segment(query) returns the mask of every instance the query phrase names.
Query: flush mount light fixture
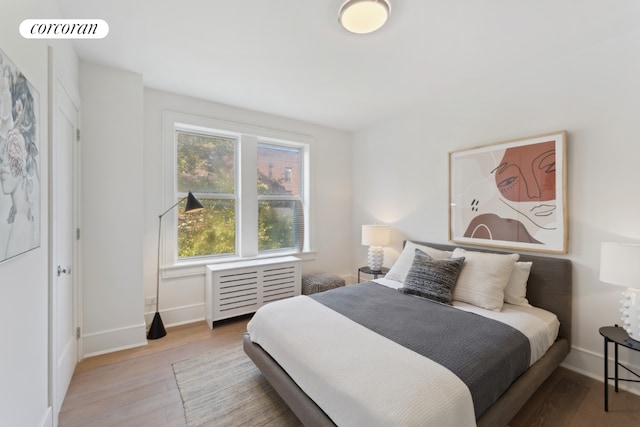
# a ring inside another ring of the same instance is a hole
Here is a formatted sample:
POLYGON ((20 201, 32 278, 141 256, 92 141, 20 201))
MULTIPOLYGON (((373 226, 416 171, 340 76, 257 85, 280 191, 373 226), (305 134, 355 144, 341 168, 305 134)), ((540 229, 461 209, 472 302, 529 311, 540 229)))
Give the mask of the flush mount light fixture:
POLYGON ((339 11, 339 22, 347 31, 358 34, 366 34, 377 30, 383 26, 389 16, 390 10, 390 3, 386 0, 347 0, 341 7, 339 11))

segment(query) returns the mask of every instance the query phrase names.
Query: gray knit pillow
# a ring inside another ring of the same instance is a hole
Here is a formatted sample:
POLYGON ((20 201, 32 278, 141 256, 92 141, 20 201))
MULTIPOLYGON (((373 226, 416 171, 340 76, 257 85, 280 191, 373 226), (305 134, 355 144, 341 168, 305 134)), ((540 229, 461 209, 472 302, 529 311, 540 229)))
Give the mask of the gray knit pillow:
POLYGON ((414 259, 403 285, 399 290, 406 294, 412 294, 439 302, 451 305, 453 293, 453 289, 464 262, 464 258, 453 258, 434 260, 427 254, 416 248, 414 259))

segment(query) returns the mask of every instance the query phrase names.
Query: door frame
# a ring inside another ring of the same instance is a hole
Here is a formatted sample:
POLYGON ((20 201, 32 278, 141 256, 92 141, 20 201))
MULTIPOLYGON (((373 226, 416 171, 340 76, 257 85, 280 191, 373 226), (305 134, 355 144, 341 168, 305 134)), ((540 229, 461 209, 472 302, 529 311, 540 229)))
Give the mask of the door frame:
MULTIPOLYGON (((77 123, 79 132, 81 121, 80 96, 72 91, 73 85, 68 83, 67 74, 60 64, 64 61, 59 58, 54 47, 48 46, 48 91, 49 97, 48 110, 49 192, 49 227, 48 259, 49 271, 48 277, 49 305, 49 366, 48 385, 49 405, 53 412, 53 427, 57 427, 59 415, 57 406, 61 406, 65 396, 56 396, 56 389, 58 357, 56 350, 56 313, 55 309, 56 297, 57 262, 54 255, 57 242, 54 207, 55 173, 53 147, 57 137, 58 123, 59 90, 64 90, 78 112, 77 123)), ((76 138, 72 148, 72 179, 73 183, 72 196, 73 227, 77 236, 72 239, 73 250, 72 261, 73 270, 70 278, 74 295, 72 304, 74 327, 82 332, 82 289, 81 282, 82 272, 80 259, 81 255, 81 244, 80 235, 81 225, 80 206, 81 184, 78 178, 81 172, 80 165, 80 140, 76 138)), ((77 339, 76 356, 78 362, 82 359, 83 351, 81 337, 77 339)))

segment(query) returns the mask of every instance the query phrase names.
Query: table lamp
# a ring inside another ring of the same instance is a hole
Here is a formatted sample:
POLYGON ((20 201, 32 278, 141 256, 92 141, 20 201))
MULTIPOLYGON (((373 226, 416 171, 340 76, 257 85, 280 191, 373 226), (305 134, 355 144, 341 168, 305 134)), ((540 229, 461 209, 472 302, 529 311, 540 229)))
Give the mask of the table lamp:
POLYGON ((166 333, 159 311, 159 294, 160 272, 160 246, 162 223, 162 218, 180 203, 186 199, 187 200, 184 211, 186 213, 192 213, 203 210, 204 206, 200 202, 190 191, 187 196, 181 199, 161 214, 159 215, 158 248, 157 271, 156 307, 156 311, 147 335, 147 339, 158 339, 164 337, 166 333))
POLYGON ((640 244, 606 242, 602 242, 601 247, 600 280, 607 283, 627 288, 622 294, 621 305, 620 309, 622 317, 623 327, 628 334, 632 339, 640 341, 640 290, 636 289, 640 284, 640 244))
POLYGON ((390 231, 388 225, 362 225, 362 245, 369 246, 368 253, 368 265, 371 271, 375 273, 380 273, 382 268, 384 253, 382 246, 385 246, 389 244, 390 236, 390 231))

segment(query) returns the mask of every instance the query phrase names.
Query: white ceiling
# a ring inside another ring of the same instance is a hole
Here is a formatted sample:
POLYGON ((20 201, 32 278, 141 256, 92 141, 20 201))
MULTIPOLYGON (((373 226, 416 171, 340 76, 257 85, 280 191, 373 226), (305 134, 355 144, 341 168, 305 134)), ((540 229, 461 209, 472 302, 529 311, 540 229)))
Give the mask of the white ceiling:
POLYGON ((550 64, 575 52, 617 37, 638 36, 640 0, 391 0, 392 12, 387 24, 378 32, 367 35, 353 35, 339 27, 336 15, 342 0, 56 0, 65 18, 93 18, 107 21, 111 29, 106 39, 76 41, 77 52, 82 59, 140 73, 146 86, 236 106, 284 116, 343 130, 357 130, 416 105, 456 96, 479 85, 492 87, 532 67, 550 64))

